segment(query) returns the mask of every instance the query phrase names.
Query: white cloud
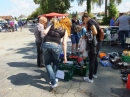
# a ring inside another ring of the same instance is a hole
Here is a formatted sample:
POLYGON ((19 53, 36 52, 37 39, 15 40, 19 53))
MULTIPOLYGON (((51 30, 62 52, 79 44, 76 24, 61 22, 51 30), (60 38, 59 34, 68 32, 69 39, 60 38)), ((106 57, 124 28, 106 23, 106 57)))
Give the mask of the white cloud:
POLYGON ((3 14, 6 15, 10 15, 18 17, 19 16, 22 14, 26 15, 27 16, 33 12, 39 5, 37 5, 32 1, 34 0, 10 0, 11 4, 13 7, 14 8, 12 8, 8 11, 3 14))
POLYGON ((86 2, 84 2, 82 6, 79 6, 77 2, 75 2, 70 5, 73 7, 70 8, 68 12, 77 12, 75 11, 79 12, 83 12, 86 8, 86 2))
POLYGON ((120 13, 121 12, 126 12, 130 11, 130 1, 128 2, 126 2, 121 4, 117 7, 120 13))

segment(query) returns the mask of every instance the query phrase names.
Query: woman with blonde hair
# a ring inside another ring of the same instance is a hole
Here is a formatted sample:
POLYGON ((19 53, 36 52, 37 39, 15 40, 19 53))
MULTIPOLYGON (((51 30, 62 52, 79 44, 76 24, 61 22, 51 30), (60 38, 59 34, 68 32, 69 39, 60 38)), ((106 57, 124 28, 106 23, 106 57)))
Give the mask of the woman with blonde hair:
POLYGON ((46 68, 50 78, 50 83, 52 86, 52 88, 56 87, 57 85, 58 80, 55 75, 56 75, 56 74, 58 67, 58 63, 60 54, 63 49, 64 55, 64 63, 68 62, 67 61, 66 55, 67 49, 67 41, 69 34, 70 36, 71 23, 69 19, 70 18, 64 18, 59 21, 54 20, 52 23, 53 24, 48 27, 48 32, 47 30, 46 35, 43 42, 42 47, 44 59, 46 68), (61 46, 61 38, 62 40, 62 49, 61 46), (53 63, 53 66, 50 64, 53 63))

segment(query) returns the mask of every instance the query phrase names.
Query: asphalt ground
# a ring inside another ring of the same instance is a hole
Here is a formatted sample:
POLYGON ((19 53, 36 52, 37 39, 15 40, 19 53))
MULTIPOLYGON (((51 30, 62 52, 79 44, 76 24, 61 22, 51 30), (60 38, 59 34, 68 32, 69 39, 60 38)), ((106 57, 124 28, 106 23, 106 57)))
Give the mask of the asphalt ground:
MULTIPOLYGON (((31 26, 26 26, 28 27, 24 28, 22 32, 19 30, 16 32, 0 32, 0 97, 52 97, 130 97, 130 91, 126 89, 125 85, 123 82, 122 83, 120 70, 115 70, 110 67, 104 67, 99 64, 98 72, 97 76, 99 77, 96 79, 94 79, 94 83, 88 83, 84 81, 83 80, 83 76, 74 76, 72 80, 69 81, 59 80, 58 85, 58 87, 53 90, 52 92, 49 83, 48 85, 49 79, 45 68, 38 68, 36 64, 36 54, 37 56, 36 49, 35 40, 33 32, 33 27, 31 26)), ((116 52, 124 50, 118 46, 111 46, 110 47, 109 42, 105 42, 101 50, 102 51, 106 53, 116 52)), ((71 43, 69 38, 68 41, 68 51, 70 51, 71 43)))

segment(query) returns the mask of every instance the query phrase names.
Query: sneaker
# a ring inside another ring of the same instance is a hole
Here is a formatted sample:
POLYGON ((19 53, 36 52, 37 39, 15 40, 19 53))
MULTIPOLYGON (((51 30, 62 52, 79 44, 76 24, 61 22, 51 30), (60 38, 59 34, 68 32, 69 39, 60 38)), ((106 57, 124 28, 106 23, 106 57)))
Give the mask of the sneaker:
POLYGON ((57 84, 53 85, 50 87, 54 88, 58 86, 57 84))
POLYGON ((89 79, 89 77, 84 77, 84 81, 86 81, 90 83, 93 83, 93 80, 89 79))
POLYGON ((97 75, 93 75, 93 78, 97 78, 97 75))
MULTIPOLYGON (((58 79, 56 77, 55 81, 56 79, 56 83, 58 83, 58 79)), ((51 81, 49 83, 51 86, 51 81)))

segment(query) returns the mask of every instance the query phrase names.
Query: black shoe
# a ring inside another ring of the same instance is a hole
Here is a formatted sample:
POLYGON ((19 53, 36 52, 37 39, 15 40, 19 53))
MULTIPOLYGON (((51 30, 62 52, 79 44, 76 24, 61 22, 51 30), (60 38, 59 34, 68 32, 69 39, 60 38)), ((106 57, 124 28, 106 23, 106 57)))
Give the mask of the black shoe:
POLYGON ((45 67, 45 65, 41 64, 43 65, 38 65, 38 67, 45 67))
POLYGON ((122 74, 121 78, 122 77, 127 77, 129 75, 125 74, 122 74))
POLYGON ((125 83, 127 83, 128 78, 126 77, 122 77, 122 81, 125 83))

